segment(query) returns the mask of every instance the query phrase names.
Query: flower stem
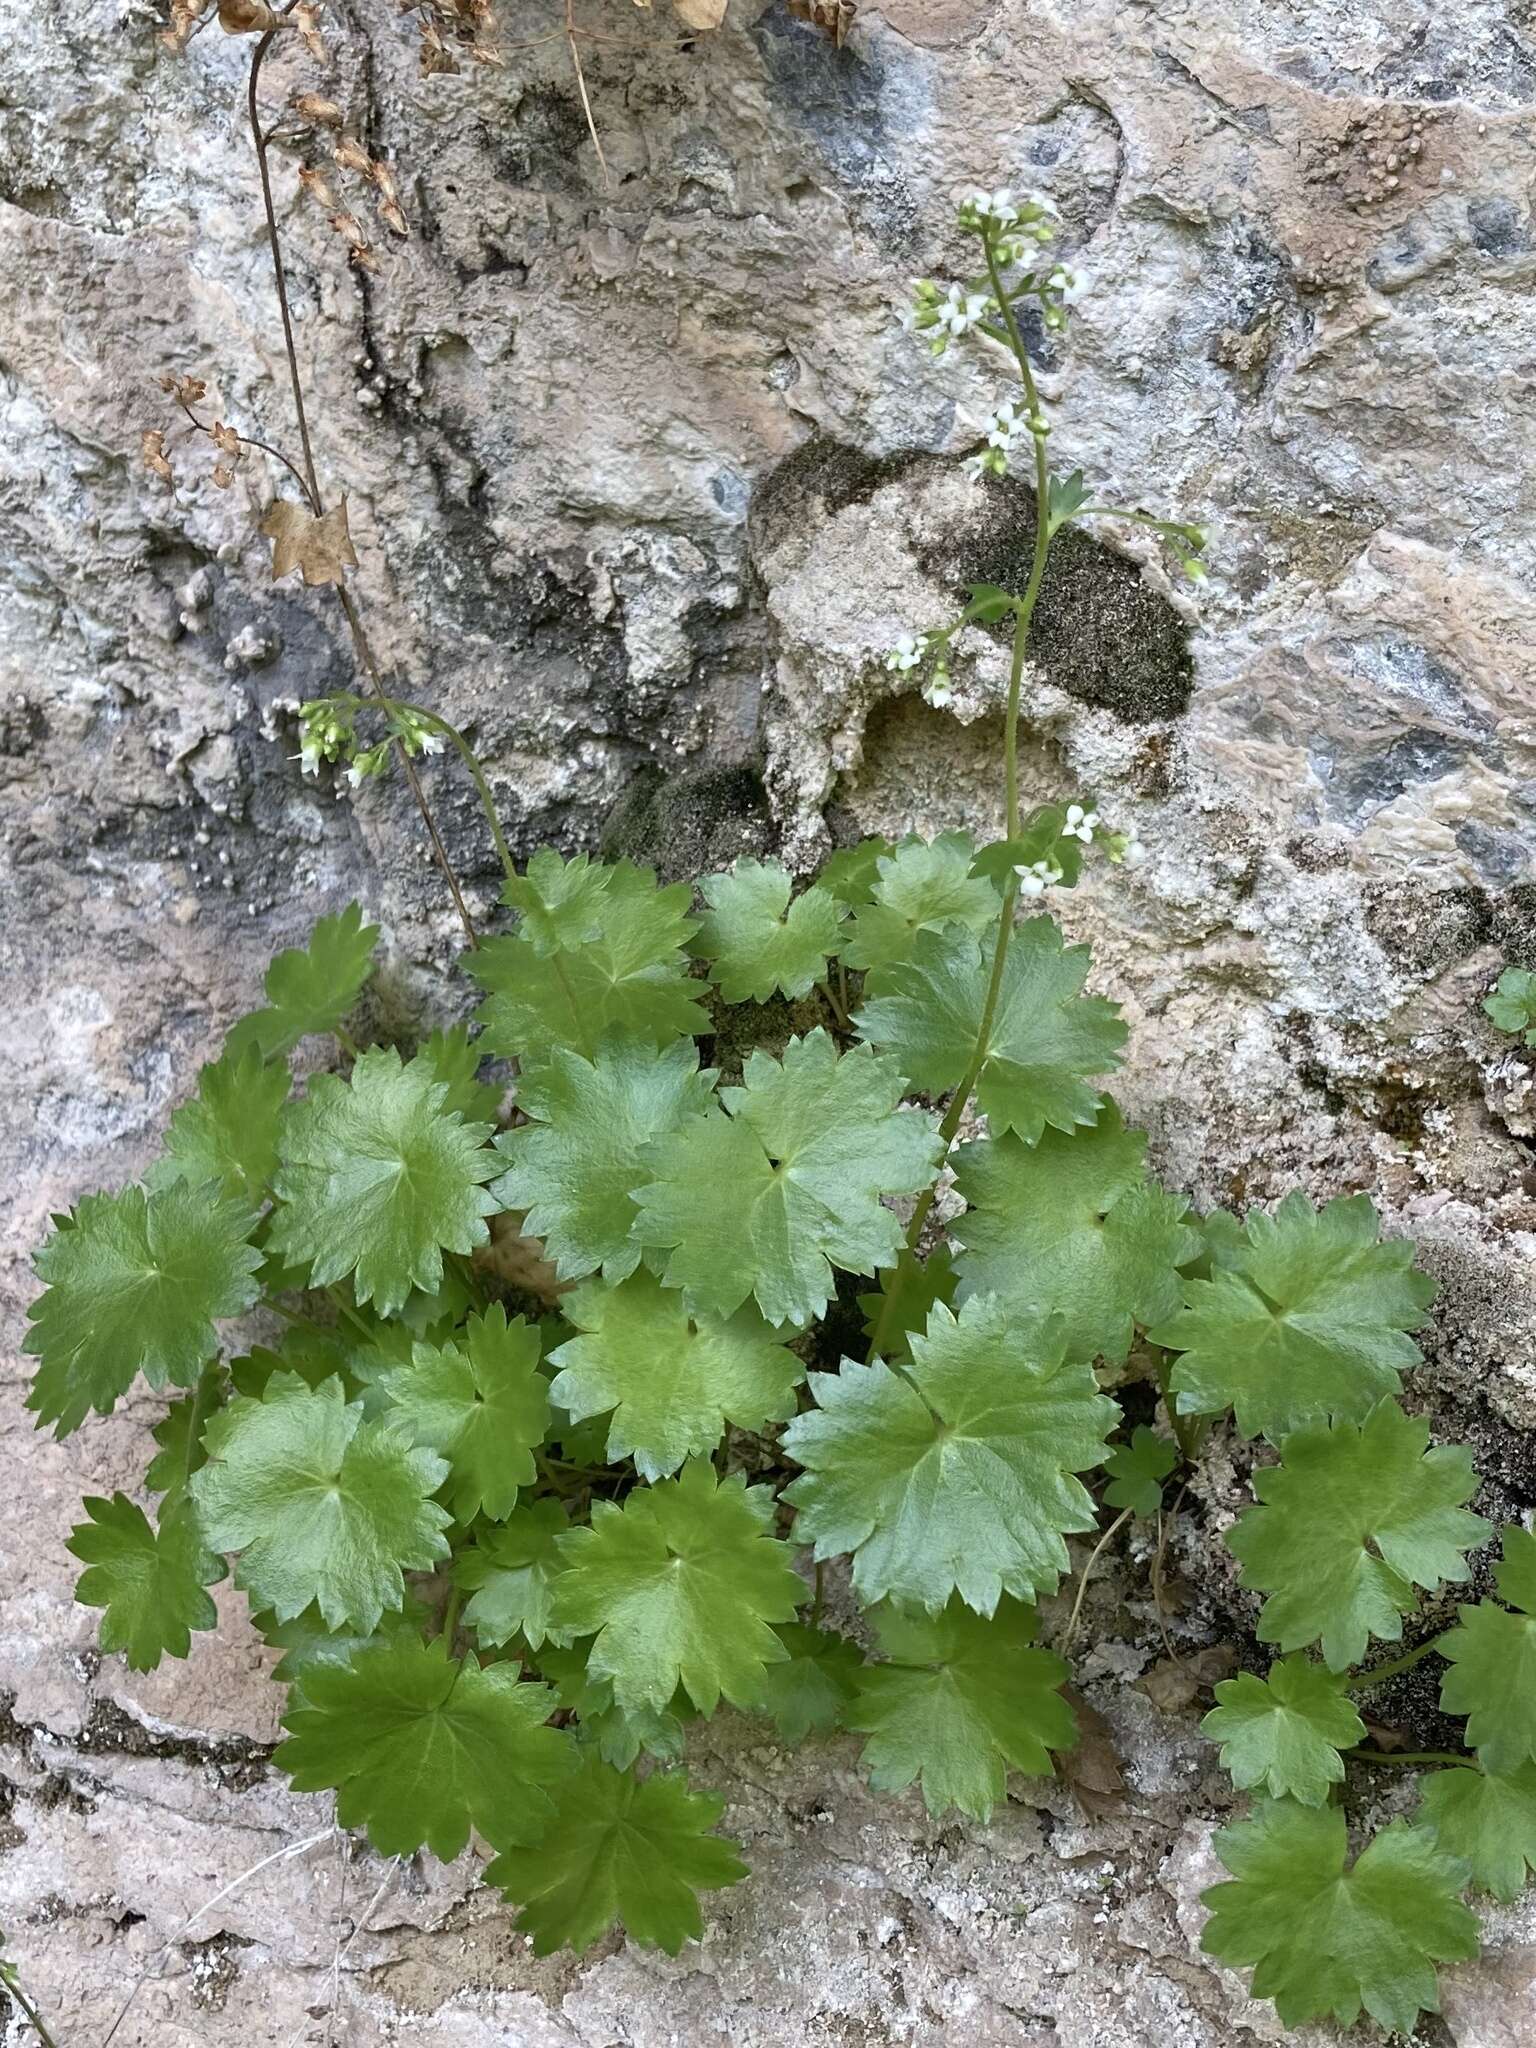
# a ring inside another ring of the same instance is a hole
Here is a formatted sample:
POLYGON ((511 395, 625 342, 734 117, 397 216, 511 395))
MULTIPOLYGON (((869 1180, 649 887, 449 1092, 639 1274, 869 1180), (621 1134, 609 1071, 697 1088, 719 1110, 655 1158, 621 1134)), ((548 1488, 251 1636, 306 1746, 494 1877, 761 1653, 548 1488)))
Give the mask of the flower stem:
MULTIPOLYGON (((1006 838, 1016 840, 1021 832, 1018 765, 1017 732, 1030 629, 1042 583, 1051 539, 1049 520, 1049 475, 1043 436, 1034 433, 1035 471, 1035 530, 1032 563, 1026 587, 1015 603, 1015 621, 1004 731, 1006 838)), ((991 1047, 991 1036, 1000 1000, 1018 893, 1018 878, 1011 875, 1005 891, 989 983, 972 1055, 938 1130, 947 1157, 991 1047)), ((1032 415, 1039 412, 1038 394, 1028 354, 1001 279, 991 234, 986 237, 987 266, 1032 415)), ((914 1250, 937 1195, 937 1176, 919 1199, 905 1235, 905 1249, 914 1250)), ((874 1323, 868 1358, 879 1355, 894 1297, 887 1294, 874 1323)))
POLYGON ((1482 1769, 1478 1759, 1474 1755, 1437 1751, 1409 1752, 1387 1752, 1365 1747, 1356 1747, 1341 1752, 1346 1758, 1355 1761, 1401 1766, 1436 1764, 1474 1769, 1482 1769))
POLYGON ((392 699, 385 702, 390 713, 405 709, 431 730, 441 733, 455 747, 472 778, 489 827, 497 855, 507 880, 516 878, 516 866, 501 826, 493 795, 478 757, 462 733, 440 714, 415 706, 406 706, 392 699))
POLYGON ((0 1974, 0 1989, 15 2005, 46 2048, 58 2048, 55 2040, 36 2006, 21 1986, 11 1967, 7 1966, 0 1974))
MULTIPOLYGON (((258 86, 262 63, 276 32, 275 28, 260 36, 253 49, 247 80, 247 116, 261 184, 267 241, 281 321, 285 355, 303 459, 304 482, 312 512, 319 519, 323 509, 295 343, 285 267, 275 209, 268 156, 269 138, 260 121, 258 86)), ((415 768, 405 747, 397 741, 396 752, 471 949, 478 945, 477 935, 453 868, 415 768)), ((344 582, 332 585, 345 616, 357 660, 380 701, 386 697, 381 675, 355 601, 344 582)))
POLYGON ((1352 1693, 1365 1690, 1396 1676, 1415 1665, 1432 1653, 1437 1652, 1444 1637, 1436 1636, 1392 1661, 1356 1675, 1345 1681, 1343 1690, 1352 1693))

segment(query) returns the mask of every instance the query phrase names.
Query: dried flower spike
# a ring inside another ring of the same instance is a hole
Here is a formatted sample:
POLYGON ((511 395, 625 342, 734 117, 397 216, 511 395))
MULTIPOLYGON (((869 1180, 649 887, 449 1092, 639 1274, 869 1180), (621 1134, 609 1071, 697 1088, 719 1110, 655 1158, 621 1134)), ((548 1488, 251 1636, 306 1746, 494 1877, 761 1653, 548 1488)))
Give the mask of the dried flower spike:
POLYGON ((301 189, 328 212, 336 211, 339 203, 335 193, 323 170, 313 166, 305 165, 300 167, 298 175, 301 189))
POLYGON ((141 458, 146 468, 158 479, 170 487, 174 482, 173 471, 164 451, 165 438, 162 430, 144 430, 141 435, 141 458))
POLYGON ((370 155, 354 137, 344 136, 332 147, 332 158, 339 167, 365 177, 373 177, 373 164, 370 155))

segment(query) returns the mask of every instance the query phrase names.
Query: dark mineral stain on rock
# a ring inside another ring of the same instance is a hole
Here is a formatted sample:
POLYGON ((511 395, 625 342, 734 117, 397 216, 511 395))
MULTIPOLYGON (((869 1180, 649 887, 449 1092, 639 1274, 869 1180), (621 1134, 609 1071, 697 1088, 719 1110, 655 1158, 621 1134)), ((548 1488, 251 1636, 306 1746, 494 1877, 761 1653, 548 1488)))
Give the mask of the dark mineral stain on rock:
POLYGON ((663 882, 688 879, 724 868, 742 853, 762 857, 773 853, 779 841, 760 779, 746 766, 695 769, 671 776, 650 765, 641 768, 605 823, 600 842, 603 859, 628 859, 639 865, 655 868, 663 882))
MULTIPOLYGON (((1107 709, 1129 724, 1150 723, 1179 717, 1187 708, 1194 683, 1186 622, 1143 577, 1135 564, 1080 529, 1067 528, 1054 540, 1033 626, 1033 652, 1050 682, 1080 702, 1107 709)), ((952 528, 918 555, 925 572, 963 598, 966 585, 983 582, 1022 592, 1029 576, 1035 533, 1033 493, 1011 480, 987 489, 973 518, 952 528)))

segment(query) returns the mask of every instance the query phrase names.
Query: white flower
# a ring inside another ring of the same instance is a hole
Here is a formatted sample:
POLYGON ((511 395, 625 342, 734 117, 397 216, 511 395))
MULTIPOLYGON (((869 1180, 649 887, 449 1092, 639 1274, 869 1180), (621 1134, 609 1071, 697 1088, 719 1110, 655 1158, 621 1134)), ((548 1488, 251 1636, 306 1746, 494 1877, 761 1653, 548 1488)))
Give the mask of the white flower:
POLYGON ((1013 401, 1009 400, 999 406, 988 421, 987 438, 989 445, 1006 453, 1010 452, 1015 438, 1022 429, 1023 422, 1013 401))
POLYGON ((947 675, 941 677, 935 677, 925 688, 923 693, 926 699, 934 708, 945 708, 952 700, 952 692, 947 675))
POLYGON ((301 748, 300 758, 302 765, 302 772, 306 775, 316 775, 322 756, 318 742, 307 736, 301 748))
POLYGON ((1044 880, 1032 872, 1016 868, 1016 873, 1020 874, 1020 893, 1031 898, 1037 898, 1043 895, 1046 885, 1044 880))
POLYGON ((948 334, 958 337, 983 318, 990 304, 990 298, 984 294, 965 293, 958 284, 951 284, 946 295, 935 307, 935 325, 948 334))
POLYGON ((355 789, 360 786, 361 782, 365 779, 365 771, 355 762, 346 770, 346 778, 350 786, 355 789))
POLYGON ((906 672, 918 666, 923 654, 922 643, 913 635, 901 635, 894 648, 885 657, 885 665, 888 670, 906 672))
POLYGON ((1093 810, 1085 810, 1081 805, 1073 804, 1068 807, 1062 837, 1076 837, 1085 845, 1093 843, 1094 829, 1099 824, 1099 814, 1093 810))
POLYGON ((1057 294, 1066 306, 1075 306, 1091 291, 1093 281, 1088 272, 1074 271, 1058 263, 1046 280, 1046 288, 1057 294))
POLYGON ((418 736, 423 754, 433 756, 443 754, 445 746, 445 738, 435 731, 421 730, 418 736))
POLYGON ((1122 856, 1123 865, 1134 869, 1144 864, 1148 856, 1145 844, 1134 838, 1127 843, 1122 856))
POLYGON ((964 472, 973 482, 981 483, 990 470, 990 465, 985 455, 975 455, 964 459, 962 465, 964 472))

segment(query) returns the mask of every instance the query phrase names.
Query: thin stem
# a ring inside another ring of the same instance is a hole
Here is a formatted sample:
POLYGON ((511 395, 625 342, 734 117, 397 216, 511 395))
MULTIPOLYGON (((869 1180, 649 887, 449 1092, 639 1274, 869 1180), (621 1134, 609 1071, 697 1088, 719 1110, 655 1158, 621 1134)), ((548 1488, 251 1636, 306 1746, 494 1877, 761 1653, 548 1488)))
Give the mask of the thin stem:
POLYGON ((441 733, 455 747, 472 778, 490 830, 497 855, 508 881, 516 878, 516 865, 501 826, 493 795, 478 757, 462 733, 440 714, 419 707, 402 705, 390 700, 388 708, 392 711, 407 709, 431 730, 441 733))
POLYGON ((0 1987, 16 2006, 34 2030, 46 2048, 58 2048, 55 2040, 37 2007, 8 1968, 5 1974, 0 1974, 0 1987))
POLYGON ((364 1340, 370 1344, 374 1342, 374 1333, 368 1325, 346 1301, 335 1286, 327 1286, 323 1291, 341 1318, 351 1324, 364 1340))
POLYGON ((1436 1636, 1390 1662, 1360 1673, 1345 1681, 1343 1689, 1351 1693, 1366 1690, 1390 1679, 1411 1668, 1432 1653, 1437 1652, 1443 1638, 1436 1636))
POLYGON ((1356 1747, 1341 1752, 1346 1757, 1355 1761, 1401 1766, 1438 1764, 1481 1770, 1481 1764, 1474 1755, 1439 1751, 1403 1752, 1386 1752, 1367 1747, 1356 1747))
POLYGON ((343 1052, 355 1062, 360 1056, 360 1049, 350 1035, 338 1024, 333 1029, 332 1034, 343 1052))
POLYGON ((591 107, 577 41, 578 33, 573 20, 574 0, 565 0, 565 34, 580 97, 588 128, 602 173, 605 187, 611 190, 612 181, 591 107))
MULTIPOLYGON (((295 343, 286 274, 276 216, 268 156, 268 139, 261 126, 258 99, 258 83, 262 63, 276 31, 268 31, 255 44, 248 76, 247 113, 262 192, 268 246, 279 307, 290 386, 301 443, 308 498, 316 518, 322 516, 322 498, 315 463, 295 343)), ((397 740, 396 751, 471 949, 479 942, 455 874, 408 752, 397 740)), ((382 701, 387 696, 354 599, 343 582, 332 586, 346 618, 356 654, 376 694, 382 701)))
POLYGON ((1090 1579, 1100 1556, 1115 1534, 1134 1512, 1128 1507, 1103 1532, 1088 1559, 1080 1576, 1076 1595, 1062 1643, 1063 1654, 1070 1647, 1075 1635, 1080 1614, 1090 1579))
POLYGON ((845 1023, 850 1016, 848 986, 845 968, 840 956, 835 962, 838 992, 845 1023))
POLYGON ((834 1021, 840 1030, 847 1030, 849 1022, 845 1007, 834 991, 830 977, 817 983, 816 988, 825 999, 832 1013, 834 1021))
MULTIPOLYGON (((257 449, 275 459, 288 470, 305 494, 310 499, 310 487, 305 477, 285 452, 264 440, 248 434, 236 434, 235 438, 241 445, 257 449)), ((213 438, 213 428, 199 420, 186 401, 178 397, 177 403, 195 430, 211 439, 213 438)), ((318 513, 319 508, 311 498, 311 507, 318 513)))
POLYGON ((451 1589, 445 1607, 440 1632, 441 1637, 451 1654, 462 1601, 462 1590, 456 1583, 451 1589))
POLYGON ((1167 1352, 1157 1347, 1153 1361, 1163 1405, 1180 1452, 1186 1463, 1194 1464, 1199 1448, 1197 1436, 1190 1426, 1190 1418, 1183 1416, 1177 1411, 1171 1387, 1171 1359, 1167 1352))
MULTIPOLYGON (((1012 841, 1020 836, 1020 818, 1017 731, 1030 628, 1039 596, 1051 540, 1048 515, 1049 477, 1043 438, 1036 433, 1034 440, 1036 515, 1033 555, 1028 583, 1017 601, 1004 734, 1006 837, 1012 841)), ((1000 1000, 1018 893, 1018 879, 1010 875, 1004 898, 989 983, 972 1055, 938 1130, 948 1155, 982 1068, 991 1050, 991 1035, 1000 1000)), ((988 271, 1005 318, 1009 338, 1032 415, 1039 412, 1038 394, 1027 351, 1005 294, 990 235, 986 241, 988 271)), ((919 1198, 905 1236, 905 1249, 914 1250, 937 1195, 937 1177, 919 1198)), ((867 1358, 878 1356, 895 1298, 887 1294, 875 1321, 867 1358)))

